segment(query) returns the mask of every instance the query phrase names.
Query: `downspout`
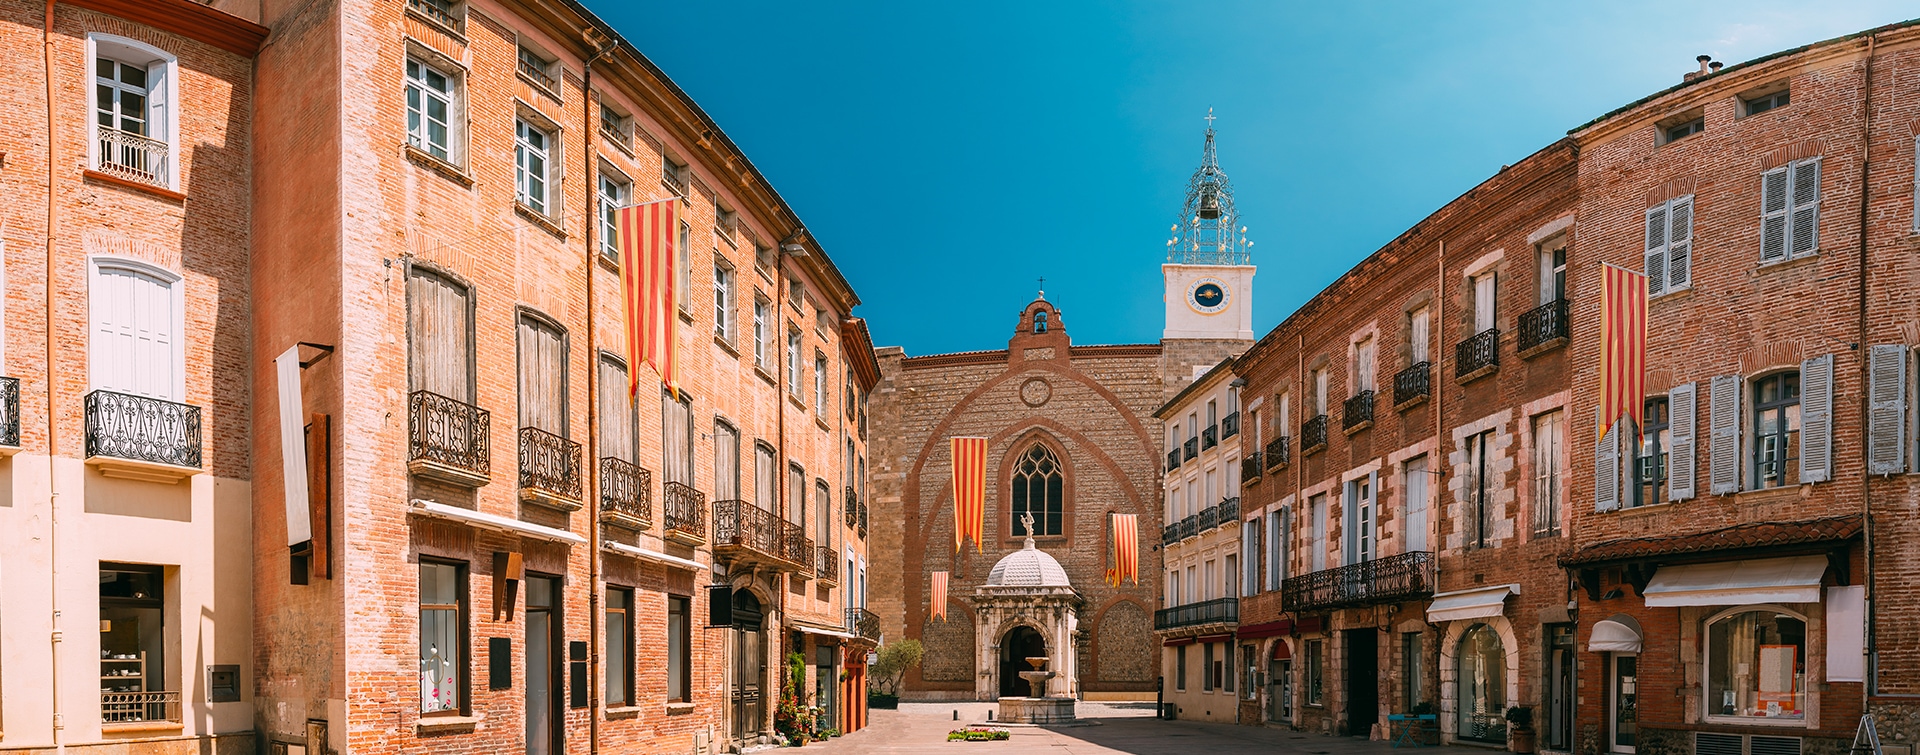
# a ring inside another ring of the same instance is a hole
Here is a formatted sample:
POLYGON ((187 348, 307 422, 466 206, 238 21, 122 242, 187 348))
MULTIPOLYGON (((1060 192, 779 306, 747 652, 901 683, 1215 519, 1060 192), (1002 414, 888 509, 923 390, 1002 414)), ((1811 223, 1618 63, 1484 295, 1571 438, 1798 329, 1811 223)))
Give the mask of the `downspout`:
MULTIPOLYGON (((594 281, 597 276, 596 215, 596 157, 592 83, 594 63, 613 49, 611 44, 599 48, 583 63, 583 136, 586 146, 584 159, 589 201, 585 228, 586 252, 585 265, 588 373, 587 382, 589 387, 585 497, 591 511, 597 512, 599 504, 598 396, 602 386, 598 386, 597 316, 594 281)), ((601 571, 601 528, 597 513, 589 518, 589 624, 590 666, 588 684, 590 698, 589 735, 589 753, 599 753, 599 723, 605 707, 601 676, 603 658, 600 596, 604 590, 601 571)))
MULTIPOLYGON (((1871 186, 1868 180, 1871 159, 1872 67, 1876 37, 1869 33, 1864 67, 1861 178, 1860 183, 1857 305, 1858 333, 1855 350, 1866 349, 1869 338, 1868 288, 1869 238, 1868 227, 1871 186)), ((1875 543, 1871 502, 1871 481, 1866 450, 1863 445, 1861 488, 1865 558, 1865 627, 1866 681, 1862 686, 1862 711, 1870 716, 1867 706, 1877 688, 1877 654, 1875 638, 1874 581, 1875 543)), ((1870 376, 1867 358, 1860 354, 1858 367, 1861 390, 1859 406, 1861 428, 1868 427, 1870 400, 1865 389, 1870 376)))
MULTIPOLYGON (((776 519, 784 524, 791 524, 784 515, 785 503, 792 492, 785 489, 789 473, 778 466, 779 461, 790 461, 784 435, 788 372, 785 360, 774 366, 776 371, 777 445, 775 476, 775 501, 770 503, 784 511, 776 519)), ((785 345, 785 331, 777 326, 784 316, 783 298, 786 286, 782 278, 786 265, 786 239, 777 244, 775 252, 775 303, 769 336, 776 344, 785 345)), ((787 635, 783 628, 776 627, 776 642, 765 643, 760 652, 763 656, 775 646, 784 650, 777 655, 773 670, 776 682, 771 691, 774 706, 762 705, 761 720, 754 722, 756 726, 764 723, 769 712, 776 709, 786 681, 784 677, 787 635)), ((783 625, 787 617, 788 591, 785 584, 787 578, 774 571, 770 579, 777 594, 777 609, 783 625)), ((759 681, 764 686, 767 672, 763 670, 759 681)), ((767 700, 769 691, 762 689, 762 701, 767 700)), ((794 359, 793 354, 785 354, 784 360, 794 359)), ((781 353, 778 346, 774 346, 775 353, 781 353)))
POLYGON ((59 443, 56 422, 56 368, 54 338, 55 316, 55 257, 59 228, 56 201, 58 137, 54 111, 55 93, 53 55, 53 25, 56 0, 46 0, 43 35, 43 62, 46 91, 47 139, 47 234, 45 268, 46 279, 44 304, 46 317, 45 352, 45 373, 47 398, 46 423, 48 446, 48 466, 49 514, 48 527, 50 607, 51 611, 50 656, 52 670, 50 688, 53 742, 56 752, 64 753, 62 699, 60 688, 60 654, 62 640, 59 580, 58 535, 59 511, 56 461, 59 455, 59 443))

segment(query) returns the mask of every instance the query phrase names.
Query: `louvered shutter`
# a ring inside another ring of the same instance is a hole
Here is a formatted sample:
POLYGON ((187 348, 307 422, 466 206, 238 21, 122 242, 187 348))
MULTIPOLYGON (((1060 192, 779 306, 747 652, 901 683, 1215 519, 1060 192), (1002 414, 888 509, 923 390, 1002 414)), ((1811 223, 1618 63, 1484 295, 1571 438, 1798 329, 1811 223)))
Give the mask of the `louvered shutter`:
POLYGON ((1657 296, 1665 291, 1667 279, 1665 261, 1667 234, 1669 230, 1669 222, 1667 218, 1667 204, 1663 204, 1646 210, 1645 261, 1645 272, 1647 276, 1650 296, 1657 296))
POLYGON ((1667 291, 1690 287, 1690 256, 1693 196, 1688 196, 1674 201, 1669 206, 1668 214, 1670 226, 1665 261, 1667 272, 1667 291))
POLYGON ((1817 248, 1817 227, 1821 164, 1819 158, 1812 158, 1792 165, 1791 187, 1792 209, 1789 250, 1789 256, 1797 256, 1811 252, 1817 248))
POLYGON ((1868 467, 1871 474, 1899 474, 1906 470, 1905 438, 1907 347, 1903 345, 1874 345, 1869 353, 1868 467))
POLYGON ((1739 376, 1723 375, 1711 379, 1709 400, 1710 438, 1709 442, 1710 462, 1710 489, 1715 496, 1737 492, 1740 486, 1739 431, 1739 415, 1741 382, 1739 376))
POLYGON ((1669 501, 1679 501, 1693 498, 1696 494, 1695 438, 1697 421, 1695 384, 1689 382, 1673 387, 1669 393, 1669 428, 1670 444, 1668 468, 1669 501))
POLYGON ((1826 482, 1831 478, 1832 456, 1832 423, 1833 357, 1830 353, 1803 361, 1801 368, 1801 392, 1800 479, 1802 483, 1826 482))
POLYGON ((1763 187, 1762 245, 1760 258, 1763 263, 1784 260, 1787 256, 1787 223, 1789 170, 1783 167, 1763 173, 1763 187))
POLYGON ((1619 423, 1607 427, 1596 448, 1595 466, 1596 482, 1596 511, 1605 512, 1620 508, 1621 502, 1619 435, 1618 431, 1619 423))

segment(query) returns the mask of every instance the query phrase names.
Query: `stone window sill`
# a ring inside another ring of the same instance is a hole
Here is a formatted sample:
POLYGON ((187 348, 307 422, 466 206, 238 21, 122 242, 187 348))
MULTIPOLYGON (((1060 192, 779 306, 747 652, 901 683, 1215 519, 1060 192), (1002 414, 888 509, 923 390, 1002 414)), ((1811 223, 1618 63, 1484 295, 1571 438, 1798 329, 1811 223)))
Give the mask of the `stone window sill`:
POLYGON ((739 356, 737 348, 725 337, 716 333, 714 340, 715 344, 720 347, 731 356, 738 360, 739 356))
POLYGON ((471 716, 424 716, 418 720, 415 727, 417 736, 422 736, 438 734, 471 733, 486 716, 482 714, 471 716))
POLYGON ((755 364, 754 371, 759 377, 770 385, 777 386, 777 379, 761 365, 755 364))
POLYGON ((696 707, 693 703, 687 702, 670 702, 666 704, 666 714, 669 716, 685 715, 693 713, 696 707))
POLYGON ((403 143, 404 154, 410 161, 433 171, 465 188, 471 188, 474 184, 473 178, 466 174, 463 169, 449 161, 433 155, 409 143, 403 143))
POLYGON ((608 720, 631 719, 638 718, 643 711, 643 708, 638 706, 621 706, 617 707, 610 707, 605 710, 605 715, 608 720))
POLYGON ((101 730, 103 734, 165 732, 180 732, 184 728, 182 722, 166 721, 143 721, 139 722, 115 723, 101 723, 101 730))
POLYGON ((817 417, 815 419, 817 425, 822 432, 831 432, 832 428, 823 418, 817 417))
POLYGON ((1778 261, 1758 263, 1749 273, 1749 277, 1755 277, 1787 269, 1800 267, 1808 263, 1818 260, 1822 250, 1817 248, 1778 261))
POLYGON ((567 234, 557 220, 532 208, 516 198, 515 205, 516 213, 563 241, 567 239, 567 234))
POLYGON ((183 202, 187 199, 186 194, 163 187, 123 178, 87 168, 83 173, 84 178, 90 181, 107 184, 147 194, 178 203, 183 202))

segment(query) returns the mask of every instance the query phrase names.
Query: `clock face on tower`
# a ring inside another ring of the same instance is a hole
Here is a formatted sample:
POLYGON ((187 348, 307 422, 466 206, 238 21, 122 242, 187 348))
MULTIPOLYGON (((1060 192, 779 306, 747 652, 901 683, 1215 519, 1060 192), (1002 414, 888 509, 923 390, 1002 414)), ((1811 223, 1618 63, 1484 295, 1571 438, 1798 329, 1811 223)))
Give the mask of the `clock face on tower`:
POLYGON ((1189 290, 1188 301, 1191 308, 1203 314, 1214 314, 1224 309, 1228 302, 1228 289, 1222 281, 1212 278, 1202 278, 1194 282, 1189 290))

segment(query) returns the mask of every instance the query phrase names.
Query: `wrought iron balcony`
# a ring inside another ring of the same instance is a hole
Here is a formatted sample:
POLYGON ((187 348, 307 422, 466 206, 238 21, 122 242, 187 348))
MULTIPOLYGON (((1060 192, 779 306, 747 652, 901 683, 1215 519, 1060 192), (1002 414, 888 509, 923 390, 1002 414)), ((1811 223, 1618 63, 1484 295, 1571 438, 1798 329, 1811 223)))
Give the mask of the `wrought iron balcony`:
POLYGON ((1222 418, 1221 425, 1221 439, 1224 440, 1230 438, 1239 433, 1240 413, 1236 411, 1228 414, 1222 418))
POLYGON ((817 547, 813 573, 819 581, 838 584, 840 571, 838 557, 836 550, 824 545, 817 547))
POLYGON ((848 630, 860 638, 870 641, 877 642, 881 635, 881 626, 880 617, 875 613, 862 607, 850 607, 845 609, 846 623, 848 630))
POLYGON ((178 482, 186 473, 165 474, 160 477, 149 477, 140 473, 139 464, 163 465, 176 468, 199 468, 202 464, 202 442, 201 411, 199 407, 157 399, 96 389, 84 397, 86 456, 107 474, 137 479, 178 482), (106 460, 122 460, 140 463, 123 468, 106 460))
POLYGON ((549 91, 557 91, 555 79, 549 72, 546 64, 529 59, 527 54, 523 52, 518 61, 518 71, 541 87, 549 91))
POLYGON ((1275 470, 1284 468, 1290 463, 1290 438, 1282 436, 1271 441, 1266 445, 1264 453, 1264 462, 1268 470, 1275 470))
POLYGON ((1493 372, 1498 369, 1498 347, 1500 332, 1497 328, 1490 328, 1456 345, 1456 379, 1461 382, 1469 381, 1493 372))
POLYGON ((450 11, 452 4, 451 0, 408 0, 408 7, 419 12, 433 20, 461 32, 461 25, 456 17, 450 11))
POLYGON ((1202 430, 1201 439, 1201 446, 1202 450, 1214 448, 1218 443, 1218 425, 1210 425, 1202 430))
POLYGON ((1329 421, 1327 415, 1323 414, 1314 417, 1302 425, 1301 434, 1301 444, 1303 454, 1310 454, 1322 449, 1326 446, 1329 421))
POLYGON ((490 413, 486 410, 422 389, 411 394, 409 402, 409 465, 412 472, 444 481, 474 487, 485 484, 489 474, 490 413))
POLYGON ((1247 485, 1259 480, 1262 476, 1264 471, 1264 455, 1262 451, 1256 450, 1242 458, 1241 468, 1242 484, 1247 485))
POLYGON ((1320 571, 1287 579, 1282 584, 1283 611, 1299 612, 1396 602, 1427 597, 1435 591, 1435 564, 1432 552, 1416 551, 1320 571))
POLYGON ((1199 449, 1198 438, 1188 438, 1183 445, 1183 460, 1192 460, 1197 457, 1199 449))
POLYGON ((863 500, 859 505, 858 536, 863 539, 867 537, 869 524, 869 504, 863 500))
POLYGON ((1198 527, 1199 515, 1195 514, 1184 518, 1179 522, 1180 534, 1182 539, 1196 536, 1199 531, 1198 527))
POLYGON ((99 127, 95 169, 102 173, 126 180, 167 189, 170 182, 170 145, 164 141, 108 127, 99 127))
POLYGON ((1219 523, 1219 513, 1218 506, 1204 508, 1196 515, 1197 521, 1195 528, 1196 533, 1203 533, 1216 528, 1219 523))
POLYGON ((844 514, 845 526, 851 528, 857 527, 860 523, 858 498, 855 490, 851 485, 844 488, 844 514))
POLYGON ((1168 524, 1163 527, 1162 540, 1162 545, 1168 545, 1181 541, 1180 533, 1181 529, 1178 522, 1168 524))
POLYGON ((1519 331, 1517 347, 1521 357, 1526 358, 1545 352, 1566 344, 1569 339, 1569 302, 1563 298, 1548 303, 1521 315, 1518 320, 1519 331))
POLYGON ((683 483, 669 481, 662 485, 663 536, 667 539, 687 546, 697 546, 707 543, 706 502, 704 494, 683 483))
POLYGON ((523 500, 567 511, 577 510, 581 504, 583 483, 582 478, 581 444, 534 427, 524 427, 519 430, 519 486, 523 500))
POLYGON ((1431 398, 1431 362, 1421 361, 1410 366, 1396 374, 1394 381, 1394 405, 1397 410, 1403 410, 1431 398))
POLYGON ((0 377, 0 447, 16 448, 20 447, 20 402, 19 379, 10 377, 0 377))
POLYGON ((1155 614, 1155 631, 1213 624, 1238 624, 1238 598, 1221 598, 1212 600, 1171 607, 1157 610, 1155 614))
POLYGON ((815 543, 811 538, 806 536, 804 528, 797 524, 780 520, 780 550, 782 558, 798 566, 798 572, 804 575, 814 574, 815 543))
POLYGON ((605 457, 600 460, 600 518, 604 522, 642 530, 650 528, 654 521, 651 491, 651 472, 619 458, 605 457))
POLYGON ((1241 497, 1234 496, 1225 499, 1215 506, 1218 512, 1218 524, 1222 525, 1237 522, 1239 518, 1241 509, 1241 497))
POLYGON ((1168 451, 1167 462, 1167 471, 1177 470, 1181 463, 1181 449, 1176 448, 1168 451))
POLYGON ((1371 390, 1365 390, 1345 400, 1343 407, 1343 431, 1350 433, 1355 432, 1370 426, 1373 421, 1375 392, 1371 390))
POLYGON ((789 559, 783 548, 783 533, 788 524, 773 513, 747 502, 735 500, 713 502, 714 532, 714 554, 721 560, 737 564, 766 566, 778 571, 787 572, 796 571, 800 564, 789 559))
MULTIPOLYGON (((119 724, 162 723, 178 723, 182 722, 180 691, 168 691, 126 692, 101 690, 101 724, 109 727, 119 724)), ((111 683, 115 677, 103 677, 111 683)))

